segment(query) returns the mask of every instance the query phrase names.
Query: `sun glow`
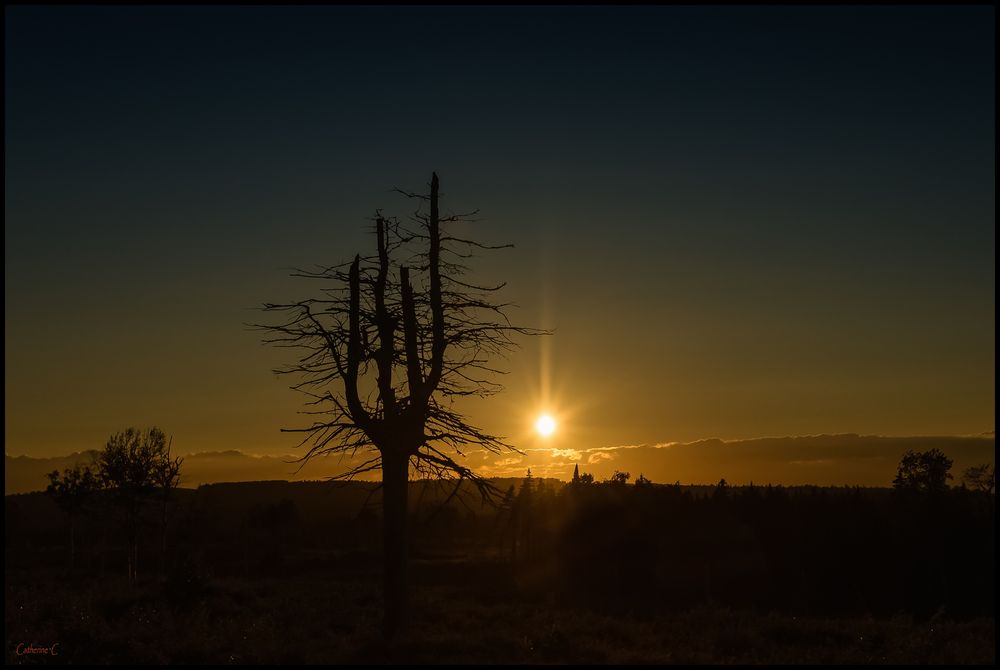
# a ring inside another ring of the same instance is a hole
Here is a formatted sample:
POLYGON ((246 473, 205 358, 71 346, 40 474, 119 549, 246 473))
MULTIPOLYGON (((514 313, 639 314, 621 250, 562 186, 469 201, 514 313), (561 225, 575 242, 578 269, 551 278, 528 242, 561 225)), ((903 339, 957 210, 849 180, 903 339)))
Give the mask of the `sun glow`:
POLYGON ((537 418, 535 424, 535 428, 539 435, 543 437, 547 437, 553 434, 556 428, 556 421, 550 415, 544 414, 537 418))

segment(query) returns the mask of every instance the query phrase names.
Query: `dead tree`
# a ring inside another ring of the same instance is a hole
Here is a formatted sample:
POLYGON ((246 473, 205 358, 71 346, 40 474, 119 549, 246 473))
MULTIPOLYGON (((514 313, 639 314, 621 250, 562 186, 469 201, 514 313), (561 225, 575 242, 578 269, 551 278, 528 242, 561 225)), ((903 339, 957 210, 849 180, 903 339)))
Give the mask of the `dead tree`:
POLYGON ((456 493, 465 479, 473 483, 481 495, 490 499, 498 492, 488 482, 455 459, 468 445, 498 454, 515 447, 477 427, 453 409, 453 400, 466 396, 488 396, 500 390, 496 359, 515 348, 513 335, 543 332, 513 325, 504 311, 509 305, 492 299, 505 284, 485 286, 464 280, 465 261, 479 251, 509 247, 479 244, 451 229, 473 221, 474 213, 440 216, 438 176, 432 175, 429 195, 395 191, 419 203, 408 225, 375 212, 376 254, 370 257, 355 256, 352 262, 311 271, 298 270, 292 275, 333 282, 322 297, 284 304, 266 303, 264 310, 283 314, 282 323, 256 326, 267 331, 266 343, 297 348, 304 352, 295 363, 275 371, 300 378, 291 388, 309 395, 307 413, 317 415, 310 426, 286 430, 304 433, 302 464, 320 454, 342 454, 353 460, 341 478, 350 479, 367 472, 381 470, 383 499, 385 634, 393 636, 404 625, 407 607, 407 494, 410 475, 457 480, 456 493))

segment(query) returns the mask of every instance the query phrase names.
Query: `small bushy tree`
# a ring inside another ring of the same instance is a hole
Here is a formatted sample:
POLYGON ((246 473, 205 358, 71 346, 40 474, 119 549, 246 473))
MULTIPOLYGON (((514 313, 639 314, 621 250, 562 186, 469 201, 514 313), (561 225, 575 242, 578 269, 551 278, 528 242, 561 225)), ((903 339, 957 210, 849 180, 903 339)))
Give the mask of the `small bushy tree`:
POLYGON ((76 555, 75 527, 78 515, 84 510, 95 494, 101 488, 99 480, 89 466, 77 464, 72 467, 65 469, 61 475, 58 471, 52 471, 47 475, 50 482, 46 490, 47 494, 51 496, 59 507, 67 516, 69 524, 70 546, 70 563, 71 569, 75 567, 76 555))
POLYGON ((615 470, 607 482, 613 485, 623 486, 627 484, 627 483, 630 478, 630 472, 622 472, 615 470))
POLYGON ((991 463, 985 463, 978 465, 969 467, 963 472, 962 480, 970 489, 992 495, 995 487, 995 465, 991 463))
POLYGON ((907 451, 902 458, 893 482, 894 489, 901 492, 923 493, 934 494, 943 492, 948 489, 947 481, 953 478, 949 471, 954 462, 938 449, 934 448, 925 452, 907 451))
POLYGON ((144 504, 158 491, 175 488, 179 478, 180 459, 171 459, 168 439, 163 431, 156 427, 140 430, 132 427, 111 436, 96 461, 100 481, 109 491, 122 512, 122 519, 128 547, 128 582, 134 584, 137 576, 138 536, 144 504))

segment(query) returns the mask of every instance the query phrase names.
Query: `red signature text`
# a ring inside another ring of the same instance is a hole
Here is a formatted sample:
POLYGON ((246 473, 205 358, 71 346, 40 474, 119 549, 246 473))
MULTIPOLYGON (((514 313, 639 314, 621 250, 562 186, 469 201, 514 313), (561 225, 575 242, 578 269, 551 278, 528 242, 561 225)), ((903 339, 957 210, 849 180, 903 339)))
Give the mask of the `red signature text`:
POLYGON ((35 646, 31 644, 26 644, 22 642, 17 645, 15 653, 18 656, 30 655, 35 654, 55 656, 59 655, 57 650, 59 643, 55 643, 50 646, 35 646))

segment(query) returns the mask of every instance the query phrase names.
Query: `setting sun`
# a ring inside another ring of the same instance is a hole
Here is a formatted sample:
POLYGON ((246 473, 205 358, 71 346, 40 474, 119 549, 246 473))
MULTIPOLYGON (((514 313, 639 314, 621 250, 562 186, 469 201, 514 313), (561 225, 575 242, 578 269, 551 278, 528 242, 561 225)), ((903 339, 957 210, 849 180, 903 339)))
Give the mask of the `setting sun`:
POLYGON ((535 429, 542 437, 547 437, 553 434, 556 428, 556 421, 549 415, 542 415, 535 421, 535 429))

